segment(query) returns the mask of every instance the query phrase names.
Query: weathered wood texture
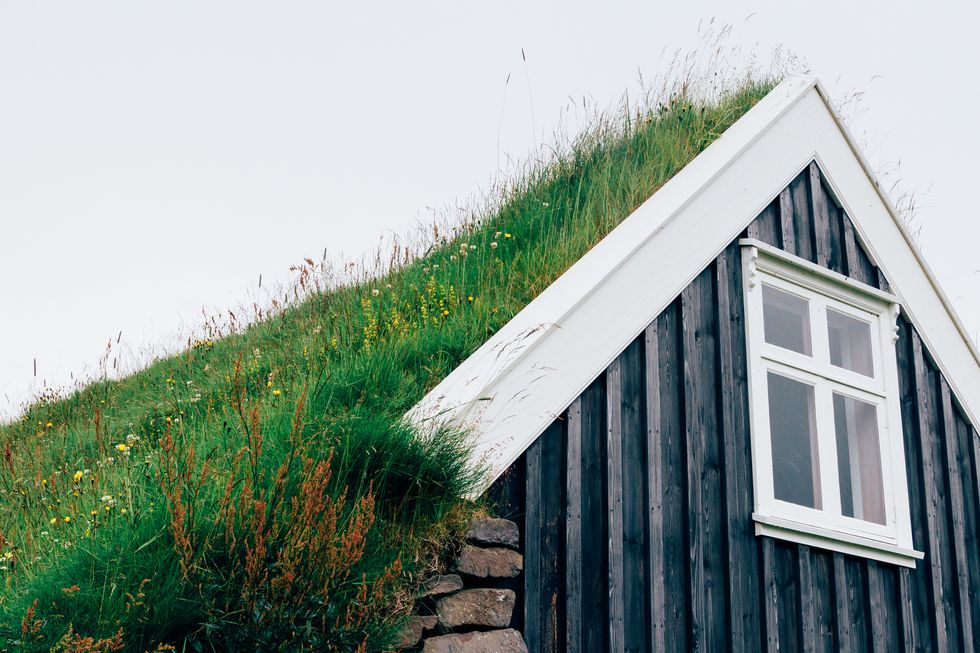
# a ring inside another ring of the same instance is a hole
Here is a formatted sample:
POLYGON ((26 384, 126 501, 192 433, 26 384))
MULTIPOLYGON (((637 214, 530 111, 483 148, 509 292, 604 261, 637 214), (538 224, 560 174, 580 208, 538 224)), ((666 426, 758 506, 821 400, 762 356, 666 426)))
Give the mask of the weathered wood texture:
MULTIPOLYGON (((901 317, 897 350, 903 423, 915 547, 927 555, 913 570, 756 536, 751 517, 753 506, 743 301, 739 246, 733 242, 705 269, 527 451, 491 492, 522 525, 526 562, 522 610, 514 625, 524 625, 531 653, 559 651, 980 651, 980 441, 910 323, 901 317)), ((852 223, 828 191, 815 164, 804 170, 743 233, 878 288, 888 284, 867 254, 852 223)))

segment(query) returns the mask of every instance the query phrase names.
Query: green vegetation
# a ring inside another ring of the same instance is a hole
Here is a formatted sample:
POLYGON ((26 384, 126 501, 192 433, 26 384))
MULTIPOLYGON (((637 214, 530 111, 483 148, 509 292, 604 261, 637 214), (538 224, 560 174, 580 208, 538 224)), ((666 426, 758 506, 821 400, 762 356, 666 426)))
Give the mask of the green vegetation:
POLYGON ((397 247, 358 282, 326 287, 317 265, 303 264, 290 301, 281 300, 247 326, 193 342, 184 351, 119 381, 99 381, 65 398, 37 402, 16 422, 0 429, 0 651, 281 650, 374 651, 388 644, 411 604, 413 587, 437 562, 476 508, 459 498, 475 483, 478 472, 468 468, 465 434, 445 431, 421 441, 401 417, 409 407, 764 95, 774 82, 749 79, 710 99, 682 87, 661 104, 622 110, 598 121, 548 162, 532 167, 479 215, 443 233, 435 227, 417 251, 397 247))

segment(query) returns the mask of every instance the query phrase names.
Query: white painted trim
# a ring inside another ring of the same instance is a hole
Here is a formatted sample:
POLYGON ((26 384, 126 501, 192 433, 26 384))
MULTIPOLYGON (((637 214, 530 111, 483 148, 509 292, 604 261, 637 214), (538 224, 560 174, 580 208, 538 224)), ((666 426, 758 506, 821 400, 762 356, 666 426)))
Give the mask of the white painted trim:
POLYGON ((980 411, 980 359, 880 190, 812 78, 790 78, 780 84, 476 351, 411 410, 406 418, 423 427, 442 421, 470 430, 474 439, 474 462, 487 469, 485 487, 495 480, 609 363, 733 240, 810 161, 817 159, 833 193, 848 213, 864 246, 888 277, 897 296, 950 383, 956 397, 975 425, 980 411))
POLYGON ((758 240, 750 238, 743 238, 738 241, 742 247, 754 247, 766 257, 760 260, 764 270, 789 279, 795 283, 808 287, 815 285, 821 294, 831 294, 841 300, 862 307, 866 306, 869 299, 877 300, 873 305, 900 303, 899 297, 868 285, 758 240))
MULTIPOLYGON (((801 527, 829 541, 840 539, 853 548, 853 538, 907 551, 913 547, 894 333, 899 298, 752 239, 741 239, 745 312, 747 359, 755 507, 755 517, 795 524, 794 539, 801 527), (768 383, 772 372, 813 386, 816 456, 819 472, 821 507, 808 508, 777 499, 774 488, 772 442, 770 433, 768 383), (842 513, 836 435, 832 397, 834 393, 853 397, 876 406, 885 521, 883 525, 847 517, 842 513), (802 354, 766 343, 763 325, 762 285, 769 285, 807 300, 811 347, 811 354, 802 354), (827 332, 827 310, 842 311, 871 325, 873 378, 832 366, 827 332)), ((782 537, 782 531, 770 531, 766 535, 782 537)))
POLYGON ((785 519, 753 514, 756 536, 765 536, 875 560, 915 569, 916 561, 924 558, 923 552, 859 537, 841 534, 807 524, 800 523, 785 519))
MULTIPOLYGON (((880 201, 888 212, 918 265, 944 309, 945 316, 953 323, 976 365, 980 366, 980 349, 965 326, 905 224, 886 193, 878 181, 874 172, 847 127, 833 108, 833 102, 828 92, 819 80, 815 80, 814 88, 820 94, 837 126, 868 179, 876 190, 880 201)), ((870 252, 878 265, 888 273, 888 267, 881 258, 874 255, 875 248, 873 243, 867 242, 862 239, 862 244, 870 252)), ((951 384, 950 375, 942 363, 937 362, 951 384)), ((974 411, 970 417, 975 425, 980 411, 974 411)), ((865 237, 864 233, 856 223, 860 236, 865 237)), ((924 341, 928 342, 926 336, 919 334, 924 341)))

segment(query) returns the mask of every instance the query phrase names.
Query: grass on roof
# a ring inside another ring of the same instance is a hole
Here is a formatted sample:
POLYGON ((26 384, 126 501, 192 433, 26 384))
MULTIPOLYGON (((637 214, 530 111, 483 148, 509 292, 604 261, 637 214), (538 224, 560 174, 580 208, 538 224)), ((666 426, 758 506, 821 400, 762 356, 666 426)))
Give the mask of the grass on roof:
POLYGON ((495 197, 491 207, 444 234, 434 230, 421 258, 396 248, 388 272, 328 290, 317 287, 315 266, 301 270, 299 299, 266 313, 247 329, 194 342, 186 350, 121 380, 97 382, 65 398, 38 402, 19 421, 0 428, 0 651, 50 651, 252 650, 377 651, 389 644, 408 610, 420 575, 430 571, 476 508, 459 498, 478 480, 467 462, 466 434, 445 431, 422 441, 402 419, 406 410, 771 89, 773 80, 747 79, 711 100, 685 87, 661 103, 617 112, 598 120, 547 163, 535 165, 495 197))

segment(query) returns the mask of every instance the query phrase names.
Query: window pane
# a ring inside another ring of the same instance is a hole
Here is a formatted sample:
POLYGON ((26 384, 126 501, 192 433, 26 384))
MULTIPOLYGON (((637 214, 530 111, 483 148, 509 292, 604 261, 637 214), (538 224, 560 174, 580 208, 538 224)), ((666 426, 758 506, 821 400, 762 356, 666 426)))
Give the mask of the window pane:
POLYGON ((842 512, 846 516, 882 524, 886 524, 876 405, 834 393, 834 406, 842 512))
POLYGON ((796 504, 818 509, 822 509, 814 407, 814 387, 769 371, 768 376, 768 387, 770 431, 772 446, 774 489, 775 498, 796 504))
POLYGON ((828 308, 827 314, 830 345, 831 363, 836 366, 856 372, 870 377, 874 376, 871 336, 871 325, 867 322, 844 314, 828 308))
POLYGON ((765 284, 762 285, 765 341, 769 343, 807 355, 811 355, 809 302, 805 299, 765 284))

